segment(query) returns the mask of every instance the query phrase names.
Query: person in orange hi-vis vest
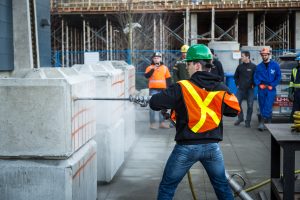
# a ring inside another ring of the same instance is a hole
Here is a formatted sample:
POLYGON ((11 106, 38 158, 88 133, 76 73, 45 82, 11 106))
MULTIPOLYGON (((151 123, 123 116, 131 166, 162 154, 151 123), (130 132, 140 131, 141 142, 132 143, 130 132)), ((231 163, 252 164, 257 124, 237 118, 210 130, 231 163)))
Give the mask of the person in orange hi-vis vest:
MULTIPOLYGON (((167 67, 161 62, 162 54, 159 52, 154 52, 153 56, 152 57, 152 61, 151 65, 147 67, 144 75, 149 81, 148 85, 149 89, 149 95, 151 96, 164 90, 171 84, 171 76, 168 67, 167 67)), ((153 129, 157 129, 156 125, 155 124, 155 111, 154 111, 150 109, 149 113, 150 117, 150 128, 153 129)), ((162 128, 169 128, 169 125, 165 125, 163 117, 160 112, 159 114, 159 123, 160 123, 159 127, 162 128)))
POLYGON ((225 170, 222 152, 218 143, 223 140, 223 130, 222 115, 234 117, 240 112, 239 102, 236 97, 229 92, 229 88, 221 82, 219 76, 209 72, 213 66, 212 61, 213 57, 209 48, 202 44, 197 44, 190 47, 187 53, 186 61, 188 62, 187 68, 190 78, 186 80, 179 81, 160 93, 152 95, 149 103, 150 108, 156 111, 168 109, 172 109, 175 113, 176 123, 176 133, 175 138, 176 144, 166 164, 161 182, 160 183, 157 198, 159 200, 171 200, 179 183, 195 162, 201 162, 205 169, 209 177, 217 197, 221 200, 233 200, 234 198, 225 175, 225 170))

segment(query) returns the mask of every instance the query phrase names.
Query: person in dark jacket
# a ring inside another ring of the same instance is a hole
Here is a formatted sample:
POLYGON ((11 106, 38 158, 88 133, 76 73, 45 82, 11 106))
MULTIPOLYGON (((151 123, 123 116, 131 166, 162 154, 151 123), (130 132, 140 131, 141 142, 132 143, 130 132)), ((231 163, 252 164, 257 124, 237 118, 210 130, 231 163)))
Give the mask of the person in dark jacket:
POLYGON ((185 80, 189 78, 186 67, 187 67, 186 62, 184 59, 186 58, 186 54, 188 50, 189 46, 187 45, 183 45, 181 48, 181 59, 177 61, 176 62, 173 68, 173 79, 174 83, 181 80, 185 80))
POLYGON ((223 82, 224 80, 224 72, 222 64, 216 56, 214 52, 214 49, 210 49, 212 54, 213 54, 213 65, 214 65, 211 70, 211 73, 218 75, 219 75, 221 81, 223 82))
POLYGON ((167 89, 159 93, 152 96, 149 103, 151 109, 158 111, 160 110, 171 109, 175 112, 176 122, 176 134, 175 138, 176 144, 166 164, 161 182, 160 182, 157 199, 160 200, 171 200, 179 183, 194 163, 200 161, 206 170, 218 198, 224 200, 234 200, 233 196, 226 178, 223 157, 219 144, 223 137, 223 132, 222 115, 232 116, 236 116, 240 110, 238 101, 234 95, 229 93, 229 88, 220 81, 219 76, 210 72, 212 66, 211 61, 213 57, 208 47, 202 44, 198 44, 190 47, 187 53, 188 72, 191 77, 190 79, 180 81, 172 85, 167 89))
POLYGON ((245 124, 245 127, 249 128, 250 126, 251 119, 253 110, 254 94, 254 79, 253 81, 254 74, 256 67, 256 65, 252 63, 250 59, 250 55, 249 51, 243 51, 241 54, 241 62, 242 62, 237 68, 235 72, 234 77, 235 83, 238 89, 236 95, 240 104, 241 110, 241 111, 238 116, 238 118, 234 125, 238 125, 242 122, 244 121, 244 116, 242 108, 242 103, 243 99, 247 99, 247 112, 245 124))

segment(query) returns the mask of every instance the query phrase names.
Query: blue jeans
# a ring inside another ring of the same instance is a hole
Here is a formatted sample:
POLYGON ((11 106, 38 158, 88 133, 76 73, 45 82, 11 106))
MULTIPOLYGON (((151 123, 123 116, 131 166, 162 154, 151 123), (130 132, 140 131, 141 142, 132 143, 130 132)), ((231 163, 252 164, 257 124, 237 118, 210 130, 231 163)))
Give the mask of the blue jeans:
POLYGON ((158 196, 157 199, 160 200, 171 200, 173 197, 176 189, 178 185, 188 171, 192 166, 196 162, 200 161, 204 167, 209 177, 216 194, 219 200, 234 200, 232 193, 225 175, 225 170, 224 165, 223 156, 218 143, 208 143, 210 144, 186 145, 180 145, 176 144, 166 164, 161 182, 159 186, 158 196))
POLYGON ((240 108, 241 106, 241 111, 238 116, 238 118, 240 121, 244 121, 244 114, 242 108, 242 103, 243 99, 246 99, 247 101, 247 110, 246 123, 250 124, 253 110, 254 94, 254 89, 252 88, 248 88, 250 89, 238 89, 236 96, 239 102, 240 108))
MULTIPOLYGON (((155 123, 155 113, 158 113, 159 115, 159 121, 160 123, 164 121, 162 120, 164 120, 162 115, 159 111, 155 111, 151 109, 150 108, 149 115, 150 119, 150 123, 155 123)), ((159 89, 149 89, 149 95, 151 96, 155 94, 159 93, 163 90, 159 89)))

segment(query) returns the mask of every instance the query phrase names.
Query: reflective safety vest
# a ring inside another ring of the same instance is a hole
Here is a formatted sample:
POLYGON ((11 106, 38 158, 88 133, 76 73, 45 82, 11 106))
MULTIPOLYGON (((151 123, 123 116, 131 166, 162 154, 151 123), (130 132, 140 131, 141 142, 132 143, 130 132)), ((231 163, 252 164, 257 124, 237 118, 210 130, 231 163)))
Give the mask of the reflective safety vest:
MULTIPOLYGON (((289 87, 300 88, 300 83, 294 83, 296 82, 296 78, 298 77, 296 77, 298 69, 297 68, 293 68, 292 72, 293 80, 291 78, 291 81, 289 85, 289 87)), ((300 82, 299 80, 298 82, 300 82)))
MULTIPOLYGON (((240 107, 237 98, 233 94, 229 94, 225 91, 207 91, 200 88, 191 82, 187 80, 183 80, 178 82, 181 86, 184 100, 187 110, 188 118, 188 125, 189 129, 196 133, 202 133, 207 131, 212 130, 218 127, 222 119, 222 108, 223 102, 235 110, 240 111, 240 107)), ((173 113, 171 119, 175 120, 175 116, 173 113)))
MULTIPOLYGON (((154 70, 153 74, 152 75, 149 79, 149 82, 148 87, 151 88, 156 89, 154 88, 161 89, 165 89, 167 87, 166 83, 166 79, 171 77, 170 73, 168 69, 165 65, 162 65, 157 68, 159 69, 154 70)), ((146 72, 144 73, 148 73, 153 67, 154 69, 154 65, 151 65, 146 68, 146 72)))

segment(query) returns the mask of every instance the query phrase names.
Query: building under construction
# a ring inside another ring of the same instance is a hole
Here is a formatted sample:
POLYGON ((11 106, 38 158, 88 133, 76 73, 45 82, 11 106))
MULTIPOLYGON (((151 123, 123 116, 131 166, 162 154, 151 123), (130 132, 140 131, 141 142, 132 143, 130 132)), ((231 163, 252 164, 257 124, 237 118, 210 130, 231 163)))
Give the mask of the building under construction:
MULTIPOLYGON (((205 43, 219 51, 225 50, 239 50, 245 46, 269 46, 280 53, 300 49, 300 37, 298 29, 300 25, 300 2, 289 0, 270 0, 266 1, 258 0, 202 0, 198 1, 178 0, 156 0, 152 1, 124 0, 107 1, 93 0, 51 0, 51 19, 53 64, 57 66, 70 66, 75 63, 83 63, 83 52, 92 51, 99 51, 101 59, 111 60, 122 59, 134 64, 139 68, 143 63, 138 60, 148 60, 150 55, 140 50, 158 50, 162 51, 177 50, 183 44, 205 43), (228 42, 223 45, 213 45, 214 42, 228 42)), ((165 61, 174 59, 176 55, 166 53, 165 61)))

